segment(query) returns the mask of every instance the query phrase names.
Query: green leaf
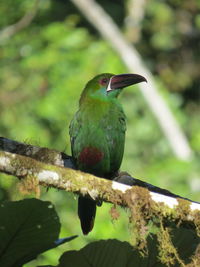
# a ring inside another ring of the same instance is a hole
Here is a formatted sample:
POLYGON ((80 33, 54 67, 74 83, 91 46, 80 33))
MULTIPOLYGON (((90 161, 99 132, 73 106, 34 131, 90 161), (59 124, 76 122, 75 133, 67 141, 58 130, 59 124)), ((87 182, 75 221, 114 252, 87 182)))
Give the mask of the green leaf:
POLYGON ((25 263, 37 257, 38 254, 71 240, 76 236, 62 239, 58 239, 60 228, 59 218, 51 202, 46 202, 36 199, 26 199, 21 201, 11 202, 3 202, 0 206, 0 266, 9 267, 20 267, 25 263))
MULTIPOLYGON (((167 263, 167 258, 164 259, 166 264, 162 263, 159 259, 158 250, 159 244, 156 235, 152 235, 147 238, 148 256, 143 256, 138 249, 133 247, 127 242, 122 242, 118 240, 102 240, 97 242, 91 243, 79 251, 69 251, 64 253, 61 258, 58 267, 74 267, 72 266, 81 267, 89 267, 93 266, 98 267, 108 267, 112 266, 119 267, 165 267, 167 263)), ((200 238, 196 236, 195 232, 187 229, 179 228, 172 231, 172 241, 178 251, 180 258, 186 262, 184 263, 189 263, 191 257, 200 241, 200 238)), ((175 259, 174 267, 181 266, 175 259)))
POLYGON ((174 229, 172 232, 172 241, 173 245, 177 248, 178 253, 181 259, 182 259, 187 263, 189 263, 192 255, 200 243, 200 239, 193 230, 185 228, 177 228, 179 229, 174 229))
MULTIPOLYGON (((79 266, 84 267, 88 267, 92 266, 99 267, 108 267, 112 266, 119 267, 130 267, 135 266, 139 267, 152 266, 147 264, 151 263, 151 258, 155 258, 154 264, 157 260, 155 252, 151 254, 150 258, 143 258, 139 252, 135 249, 127 242, 123 242, 116 240, 100 240, 102 241, 95 242, 88 245, 79 251, 71 251, 64 253, 60 260, 60 264, 56 267, 70 267, 74 266, 79 267, 79 266)), ((160 265, 153 265, 158 267, 165 266, 160 264, 160 265)))

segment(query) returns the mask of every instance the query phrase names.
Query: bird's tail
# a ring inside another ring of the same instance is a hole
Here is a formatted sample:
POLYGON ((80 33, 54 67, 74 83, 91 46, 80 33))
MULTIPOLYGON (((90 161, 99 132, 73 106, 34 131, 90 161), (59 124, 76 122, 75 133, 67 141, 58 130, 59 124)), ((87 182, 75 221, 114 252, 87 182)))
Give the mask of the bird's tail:
POLYGON ((96 212, 96 201, 83 197, 80 196, 78 200, 78 214, 81 224, 81 226, 83 234, 87 235, 93 228, 96 212))

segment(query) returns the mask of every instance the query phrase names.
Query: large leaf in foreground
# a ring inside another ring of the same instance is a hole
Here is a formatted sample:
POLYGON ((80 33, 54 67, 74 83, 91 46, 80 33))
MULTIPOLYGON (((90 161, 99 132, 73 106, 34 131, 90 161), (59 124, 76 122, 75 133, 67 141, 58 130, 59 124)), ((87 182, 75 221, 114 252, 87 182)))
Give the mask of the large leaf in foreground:
POLYGON ((11 202, 5 202, 0 204, 0 266, 7 267, 19 267, 25 263, 35 258, 38 254, 71 240, 74 237, 58 240, 60 229, 60 225, 59 218, 52 204, 52 203, 35 199, 26 199, 21 201, 11 202))
MULTIPOLYGON (((116 240, 103 240, 96 242, 90 244, 78 251, 69 251, 63 254, 57 267, 89 267, 93 266, 98 267, 111 267, 109 266, 122 267, 166 267, 167 265, 163 264, 159 261, 158 254, 158 248, 159 244, 155 235, 148 236, 148 256, 144 257, 141 254, 137 249, 133 247, 127 242, 123 242, 116 240)), ((177 249, 181 259, 188 263, 191 261, 191 257, 200 241, 200 238, 194 233, 196 232, 186 229, 181 228, 172 230, 172 241, 177 249)), ((169 266, 179 267, 181 263, 176 262, 169 266)))
MULTIPOLYGON (((79 251, 69 251, 63 254, 60 260, 60 264, 56 267, 74 267, 72 266, 81 267, 89 267, 93 266, 98 267, 109 267, 113 266, 118 267, 139 267, 152 266, 146 263, 150 264, 151 259, 143 258, 138 251, 133 248, 128 242, 122 242, 118 240, 100 240, 102 241, 95 242, 88 245, 79 251)), ((156 251, 152 251, 152 258, 156 258, 156 251)), ((156 265, 157 259, 153 266, 160 267, 165 265, 156 265)))

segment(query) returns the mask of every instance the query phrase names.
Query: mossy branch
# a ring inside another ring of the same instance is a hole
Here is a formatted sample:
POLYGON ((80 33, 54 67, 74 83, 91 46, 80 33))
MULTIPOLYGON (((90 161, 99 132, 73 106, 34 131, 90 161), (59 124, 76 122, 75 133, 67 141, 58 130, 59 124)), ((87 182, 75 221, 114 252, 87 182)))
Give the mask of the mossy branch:
POLYGON ((148 219, 155 215, 162 214, 163 218, 171 220, 196 225, 198 215, 200 218, 200 204, 184 199, 173 194, 166 190, 161 189, 131 177, 127 173, 122 173, 113 181, 97 177, 93 175, 76 170, 74 168, 73 162, 71 157, 58 151, 17 142, 2 137, 0 140, 0 171, 20 178, 32 177, 41 185, 49 187, 50 186, 80 194, 89 196, 94 199, 101 199, 104 201, 130 208, 139 204, 141 209, 144 209, 147 214, 148 219), (133 186, 127 185, 127 183, 132 185, 133 186))
MULTIPOLYGON (((26 181, 31 181, 34 186, 42 185, 48 187, 53 187, 78 194, 90 197, 94 199, 98 199, 118 205, 129 208, 130 221, 134 226, 132 232, 139 248, 145 251, 147 244, 147 236, 151 226, 154 225, 161 229, 157 233, 160 251, 162 253, 163 241, 167 247, 167 251, 171 253, 171 258, 167 256, 162 261, 166 263, 175 259, 181 264, 181 260, 178 255, 176 249, 171 243, 169 226, 174 228, 182 226, 195 230, 198 236, 200 236, 200 203, 190 201, 173 194, 170 192, 146 183, 130 176, 126 173, 122 173, 113 181, 97 177, 93 175, 76 170, 74 168, 73 162, 71 157, 58 151, 17 142, 1 137, 0 138, 0 172, 6 173, 17 177, 26 181)), ((111 213, 115 217, 114 207, 111 213)), ((199 257, 198 254, 195 259, 199 257)))

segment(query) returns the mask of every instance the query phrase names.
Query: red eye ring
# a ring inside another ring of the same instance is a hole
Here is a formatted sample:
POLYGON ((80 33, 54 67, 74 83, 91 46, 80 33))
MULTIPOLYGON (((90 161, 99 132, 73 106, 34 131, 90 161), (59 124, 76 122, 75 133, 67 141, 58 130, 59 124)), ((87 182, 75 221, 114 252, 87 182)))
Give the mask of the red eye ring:
POLYGON ((108 83, 109 79, 107 78, 103 78, 98 82, 102 85, 106 85, 108 83))

